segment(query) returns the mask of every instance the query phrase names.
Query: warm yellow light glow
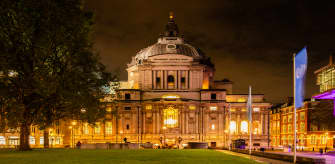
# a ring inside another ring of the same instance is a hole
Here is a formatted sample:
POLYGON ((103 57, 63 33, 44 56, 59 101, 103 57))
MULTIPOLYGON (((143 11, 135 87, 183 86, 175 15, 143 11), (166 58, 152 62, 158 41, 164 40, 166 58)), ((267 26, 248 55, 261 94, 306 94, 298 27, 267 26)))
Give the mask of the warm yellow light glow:
POLYGON ((73 126, 77 124, 76 123, 75 121, 71 121, 73 122, 71 123, 73 126))
POLYGON ((206 80, 203 80, 202 89, 209 89, 209 82, 206 78, 206 80))
POLYGON ((241 130, 243 133, 247 133, 248 131, 248 122, 246 121, 242 121, 241 124, 241 130))
POLYGON ((170 15, 169 18, 172 19, 173 19, 173 15, 170 15))
POLYGON ((211 127, 212 130, 215 130, 215 124, 212 124, 211 127))
POLYGON ((236 122, 234 121, 230 121, 230 133, 235 133, 236 131, 236 122))
POLYGON ((216 111, 217 110, 217 106, 210 106, 210 110, 212 111, 216 111))
POLYGON ((123 134, 123 131, 121 129, 120 134, 123 134))
POLYGON ((72 126, 69 126, 69 129, 72 129, 72 126))
POLYGON ((260 110, 260 108, 258 107, 256 107, 254 108, 253 109, 254 112, 259 112, 260 110))
POLYGON ((228 130, 224 130, 225 133, 228 133, 228 130))
POLYGON ((83 107, 81 110, 82 113, 85 113, 86 111, 85 107, 84 109, 83 107))
POLYGON ((164 125, 167 127, 172 128, 177 127, 178 125, 178 110, 171 106, 169 107, 168 108, 163 110, 164 125))
POLYGON ((134 73, 132 72, 130 72, 130 77, 133 77, 134 73))
POLYGON ((163 126, 163 130, 167 129, 165 128, 167 127, 163 126))
POLYGON ((176 95, 163 95, 162 98, 169 99, 176 99, 181 97, 177 95, 176 95))
POLYGON ((189 108, 191 110, 195 110, 196 108, 196 106, 192 105, 190 105, 189 108))
POLYGON ((111 112, 112 111, 112 107, 111 106, 107 106, 106 109, 107 112, 111 112))
POLYGON ((146 105, 146 110, 151 110, 152 109, 152 105, 146 105))
POLYGON ((246 102, 246 98, 240 98, 236 101, 241 102, 246 102))

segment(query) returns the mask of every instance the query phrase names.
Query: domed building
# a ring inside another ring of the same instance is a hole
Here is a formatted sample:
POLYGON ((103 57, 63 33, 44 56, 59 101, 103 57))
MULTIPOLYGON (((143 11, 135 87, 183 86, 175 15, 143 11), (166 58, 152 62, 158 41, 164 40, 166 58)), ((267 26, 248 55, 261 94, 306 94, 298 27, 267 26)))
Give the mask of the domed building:
MULTIPOLYGON (((125 141, 133 143, 151 143, 155 145, 185 146, 190 142, 204 142, 213 147, 227 147, 240 139, 249 144, 249 126, 247 106, 248 94, 233 94, 233 82, 226 79, 219 81, 214 80, 215 68, 208 57, 197 48, 187 43, 180 34, 176 23, 171 15, 163 33, 155 44, 141 50, 133 57, 127 68, 128 76, 128 81, 120 82, 120 87, 113 93, 115 101, 105 101, 110 104, 106 107, 107 116, 93 127, 86 123, 75 121, 62 121, 51 128, 49 140, 51 147, 73 146, 79 141, 83 143, 120 143, 125 141)), ((253 118, 252 129, 253 147, 267 147, 269 142, 269 109, 271 104, 264 101, 264 94, 252 95, 253 118)), ((33 126, 31 139, 32 147, 42 147, 44 142, 43 133, 33 126)), ((8 133, 8 136, 0 136, 0 144, 18 145, 18 137, 8 133)))
MULTIPOLYGON (((248 94, 234 94, 232 89, 233 83, 226 79, 219 81, 214 80, 215 68, 208 57, 197 48, 187 43, 180 34, 177 26, 172 15, 169 19, 164 32, 158 39, 156 43, 139 51, 132 59, 127 68, 128 76, 128 81, 120 83, 120 87, 117 91, 117 101, 116 105, 118 118, 113 120, 113 133, 121 136, 131 142, 176 145, 186 144, 189 142, 208 142, 210 146, 222 147, 230 145, 233 140, 244 139, 248 143, 249 124, 246 107, 248 94)), ((252 95, 253 107, 253 145, 259 147, 268 147, 268 137, 269 111, 270 103, 264 102, 264 94, 252 95)))

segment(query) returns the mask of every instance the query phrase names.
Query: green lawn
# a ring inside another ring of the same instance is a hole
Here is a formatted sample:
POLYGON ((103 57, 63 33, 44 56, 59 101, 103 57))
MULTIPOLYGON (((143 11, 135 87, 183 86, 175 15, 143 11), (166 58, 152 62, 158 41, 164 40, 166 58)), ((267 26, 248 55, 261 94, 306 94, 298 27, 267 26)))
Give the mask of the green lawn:
POLYGON ((12 151, 6 150, 0 150, 0 164, 113 164, 120 163, 133 164, 140 163, 151 164, 169 163, 176 164, 180 163, 201 164, 213 163, 238 164, 255 163, 257 162, 243 158, 226 154, 212 150, 84 150, 62 149, 51 149, 47 150, 43 149, 37 149, 27 152, 12 151))

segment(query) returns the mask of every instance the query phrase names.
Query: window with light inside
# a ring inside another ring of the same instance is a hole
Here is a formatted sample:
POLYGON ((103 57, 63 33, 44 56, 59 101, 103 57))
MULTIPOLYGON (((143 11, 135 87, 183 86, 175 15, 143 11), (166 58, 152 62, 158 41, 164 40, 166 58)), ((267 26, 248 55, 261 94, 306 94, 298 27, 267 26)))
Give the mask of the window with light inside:
POLYGON ((167 107, 169 108, 163 110, 163 114, 164 122, 165 127, 170 128, 174 128, 178 126, 178 110, 173 107, 169 106, 171 107, 167 107))

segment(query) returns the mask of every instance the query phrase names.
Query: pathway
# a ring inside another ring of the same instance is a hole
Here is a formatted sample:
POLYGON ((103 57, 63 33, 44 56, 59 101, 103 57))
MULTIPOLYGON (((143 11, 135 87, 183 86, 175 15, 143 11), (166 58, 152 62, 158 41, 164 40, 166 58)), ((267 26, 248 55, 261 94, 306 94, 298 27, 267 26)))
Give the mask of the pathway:
POLYGON ((292 163, 288 162, 277 160, 266 158, 255 156, 251 156, 246 154, 238 153, 230 151, 224 150, 217 150, 217 151, 232 155, 237 156, 238 156, 250 159, 261 163, 272 164, 290 164, 292 163))

